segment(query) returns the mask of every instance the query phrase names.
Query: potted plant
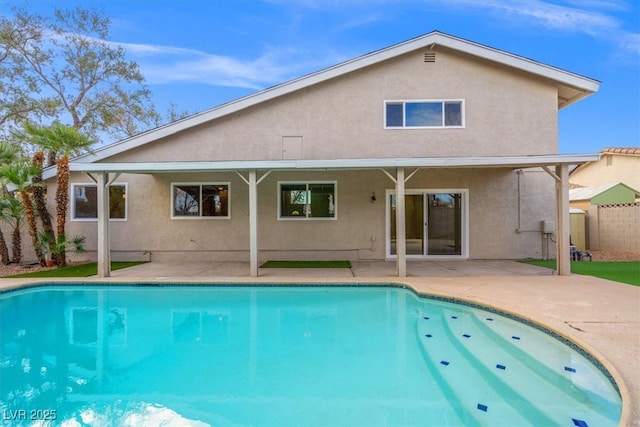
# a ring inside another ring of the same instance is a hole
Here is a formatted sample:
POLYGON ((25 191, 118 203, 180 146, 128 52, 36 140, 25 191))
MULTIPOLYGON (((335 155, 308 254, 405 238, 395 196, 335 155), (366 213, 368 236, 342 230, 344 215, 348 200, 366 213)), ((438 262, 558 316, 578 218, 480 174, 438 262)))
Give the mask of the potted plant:
POLYGON ((55 266, 55 261, 61 259, 60 254, 68 250, 70 250, 75 253, 81 253, 85 252, 85 236, 76 235, 67 241, 66 235, 60 235, 56 241, 48 232, 41 232, 38 237, 38 242, 44 257, 44 262, 47 267, 55 266))

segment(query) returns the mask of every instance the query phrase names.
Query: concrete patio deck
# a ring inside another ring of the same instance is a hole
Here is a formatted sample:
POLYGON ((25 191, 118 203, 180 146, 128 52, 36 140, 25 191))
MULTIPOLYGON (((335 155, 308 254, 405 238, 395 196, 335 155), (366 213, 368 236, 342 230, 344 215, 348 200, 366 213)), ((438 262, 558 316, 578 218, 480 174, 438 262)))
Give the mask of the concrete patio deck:
MULTIPOLYGON (((623 399, 623 416, 620 426, 640 426, 640 287, 580 275, 557 276, 550 270, 510 261, 454 261, 407 263, 408 278, 395 277, 395 262, 355 262, 351 269, 260 269, 258 278, 249 277, 249 263, 188 263, 178 264, 153 262, 113 272, 109 282, 164 282, 196 283, 227 282, 250 283, 399 283, 407 285, 421 293, 448 296, 475 302, 516 314, 549 327, 580 344, 594 355, 612 374, 618 383, 623 399)), ((45 279, 0 279, 0 290, 17 287, 36 282, 52 282, 45 279)), ((87 278, 81 282, 97 283, 106 281, 96 278, 87 278)), ((68 279, 55 282, 72 282, 68 279)))

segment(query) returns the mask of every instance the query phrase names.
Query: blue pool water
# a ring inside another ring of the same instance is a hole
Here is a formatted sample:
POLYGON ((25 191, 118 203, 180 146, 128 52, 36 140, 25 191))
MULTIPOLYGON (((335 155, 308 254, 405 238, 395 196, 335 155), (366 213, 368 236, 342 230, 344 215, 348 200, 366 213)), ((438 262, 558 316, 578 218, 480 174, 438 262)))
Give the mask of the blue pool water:
POLYGON ((0 424, 5 425, 115 425, 272 426, 388 426, 501 425, 616 426, 621 414, 621 399, 609 376, 583 351, 540 330, 479 307, 420 297, 406 289, 390 286, 277 287, 273 286, 45 286, 0 294, 0 424))

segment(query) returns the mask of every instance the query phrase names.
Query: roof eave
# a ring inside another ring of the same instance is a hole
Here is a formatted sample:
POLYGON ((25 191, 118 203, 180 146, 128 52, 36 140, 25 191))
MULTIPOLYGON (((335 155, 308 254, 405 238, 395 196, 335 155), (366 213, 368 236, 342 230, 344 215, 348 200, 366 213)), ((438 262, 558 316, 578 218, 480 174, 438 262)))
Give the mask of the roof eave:
MULTIPOLYGON (((200 172, 250 170, 341 170, 397 168, 401 167, 412 168, 526 168, 559 165, 563 164, 572 165, 591 161, 597 158, 597 154, 573 154, 567 155, 498 156, 474 157, 403 158, 346 159, 312 160, 264 160, 222 161, 204 162, 200 161, 182 162, 152 162, 92 163, 72 161, 69 165, 70 171, 74 172, 95 173, 152 173, 200 172)), ((43 178, 48 179, 55 176, 55 171, 49 169, 43 178)))

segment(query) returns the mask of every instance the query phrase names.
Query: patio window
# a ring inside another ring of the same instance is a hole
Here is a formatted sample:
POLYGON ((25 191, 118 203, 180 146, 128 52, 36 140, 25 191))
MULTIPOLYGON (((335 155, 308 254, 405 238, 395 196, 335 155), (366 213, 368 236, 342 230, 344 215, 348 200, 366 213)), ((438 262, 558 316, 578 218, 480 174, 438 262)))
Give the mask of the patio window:
POLYGON ((278 203, 279 209, 279 219, 335 219, 337 211, 336 182, 279 182, 279 199, 278 203))
MULTIPOLYGON (((96 221, 98 216, 97 201, 97 184, 71 184, 71 221, 96 221)), ((127 206, 127 183, 109 185, 109 218, 112 220, 126 220, 127 206)))
POLYGON ((230 218, 229 207, 229 195, 230 183, 172 183, 172 218, 230 218))
POLYGON ((464 100, 427 100, 423 101, 385 101, 385 128, 457 128, 464 127, 464 100))
POLYGON ((103 328, 102 333, 106 344, 111 347, 118 347, 127 345, 127 309, 123 307, 110 308, 106 309, 104 323, 98 324, 98 309, 94 307, 73 307, 70 311, 70 331, 69 340, 70 344, 83 346, 92 345, 96 345, 99 334, 99 329, 103 328))

